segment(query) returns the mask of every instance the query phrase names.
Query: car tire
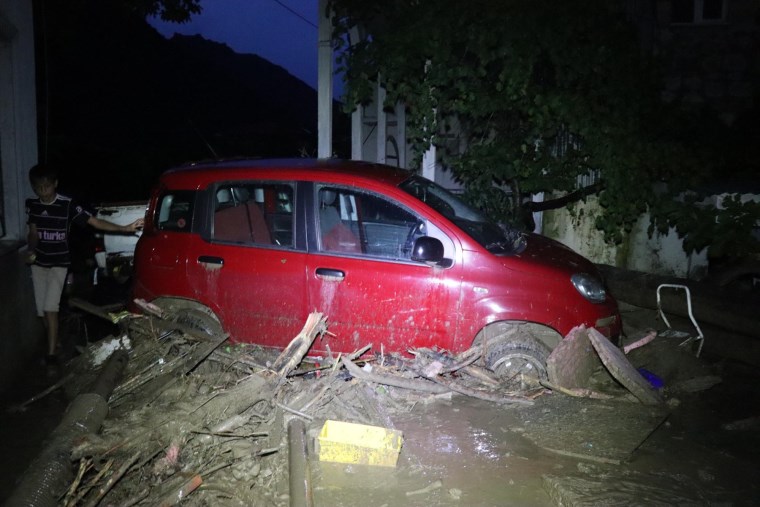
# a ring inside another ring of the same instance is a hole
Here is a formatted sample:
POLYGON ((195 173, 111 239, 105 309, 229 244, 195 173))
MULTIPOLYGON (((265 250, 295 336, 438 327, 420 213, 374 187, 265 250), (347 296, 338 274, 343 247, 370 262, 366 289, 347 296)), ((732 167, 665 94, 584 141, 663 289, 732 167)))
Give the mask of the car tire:
POLYGON ((526 390, 539 386, 540 381, 548 378, 546 364, 550 351, 546 345, 530 335, 517 335, 513 333, 506 333, 509 337, 503 338, 495 337, 487 346, 485 357, 486 366, 494 372, 500 379, 511 387, 521 390, 526 390))
POLYGON ((190 328, 211 336, 222 334, 223 330, 221 324, 209 315, 197 309, 181 309, 170 319, 176 322, 184 325, 190 328))
POLYGON ((210 336, 220 334, 224 332, 222 325, 213 313, 205 307, 199 307, 199 303, 188 300, 161 297, 152 302, 164 311, 164 319, 184 325, 194 330, 199 331, 210 336))

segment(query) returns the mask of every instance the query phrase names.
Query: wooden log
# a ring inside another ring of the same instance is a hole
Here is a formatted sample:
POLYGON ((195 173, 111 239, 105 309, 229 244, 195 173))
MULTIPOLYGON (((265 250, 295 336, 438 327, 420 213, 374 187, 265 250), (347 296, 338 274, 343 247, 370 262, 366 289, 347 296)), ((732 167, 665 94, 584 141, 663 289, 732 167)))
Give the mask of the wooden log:
POLYGON ((533 405, 534 401, 530 399, 520 396, 500 394, 496 392, 479 390, 466 387, 459 384, 449 379, 439 376, 435 376, 428 379, 440 385, 444 386, 450 390, 464 395, 497 403, 506 403, 524 405, 533 405))
POLYGON ((309 465, 306 453, 306 444, 305 425, 302 420, 294 419, 288 423, 288 440, 289 460, 288 458, 290 505, 292 507, 310 507, 314 505, 312 491, 312 483, 310 475, 309 465))
POLYGON ((327 329, 326 320, 322 313, 316 312, 312 312, 309 316, 301 332, 294 338, 273 363, 272 368, 280 377, 284 377, 294 368, 300 363, 308 351, 317 335, 325 333, 327 329))
POLYGON ((421 380, 409 379, 395 376, 378 374, 365 371, 348 359, 344 358, 341 360, 346 368, 353 377, 363 380, 391 386, 438 394, 450 391, 450 389, 432 382, 421 380))

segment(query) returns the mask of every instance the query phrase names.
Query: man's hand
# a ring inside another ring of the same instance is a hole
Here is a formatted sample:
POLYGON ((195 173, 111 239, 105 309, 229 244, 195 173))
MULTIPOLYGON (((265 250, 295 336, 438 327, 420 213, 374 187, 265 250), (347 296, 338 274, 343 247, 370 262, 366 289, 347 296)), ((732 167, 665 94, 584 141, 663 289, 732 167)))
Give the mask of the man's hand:
POLYGON ((135 232, 142 229, 144 225, 144 218, 139 218, 130 224, 126 225, 126 231, 131 232, 135 232))
POLYGON ((34 251, 34 250, 27 250, 24 254, 24 262, 29 265, 33 264, 36 260, 36 255, 34 251))

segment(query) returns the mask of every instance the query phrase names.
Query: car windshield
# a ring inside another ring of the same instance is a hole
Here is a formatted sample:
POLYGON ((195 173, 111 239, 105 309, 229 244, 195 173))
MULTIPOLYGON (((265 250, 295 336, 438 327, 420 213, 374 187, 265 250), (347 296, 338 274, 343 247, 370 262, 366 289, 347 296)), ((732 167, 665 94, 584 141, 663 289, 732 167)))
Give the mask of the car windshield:
POLYGON ((498 225, 442 187, 431 181, 419 176, 413 176, 399 185, 401 189, 423 202, 450 220, 491 253, 498 254, 512 254, 521 252, 526 246, 525 236, 515 229, 504 225, 498 225))

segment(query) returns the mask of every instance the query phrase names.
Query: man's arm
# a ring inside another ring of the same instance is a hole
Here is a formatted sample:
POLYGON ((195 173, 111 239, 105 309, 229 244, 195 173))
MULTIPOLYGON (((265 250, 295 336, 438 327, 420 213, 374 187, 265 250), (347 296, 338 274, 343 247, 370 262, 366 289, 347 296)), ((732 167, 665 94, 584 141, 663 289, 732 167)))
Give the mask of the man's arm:
POLYGON ((142 218, 136 220, 130 224, 126 225, 118 225, 108 221, 100 219, 94 216, 90 216, 87 221, 89 225, 97 229, 108 232, 135 232, 143 227, 144 219, 142 218))
POLYGON ((36 224, 28 223, 28 229, 27 242, 28 244, 24 259, 27 264, 32 264, 36 259, 35 250, 38 244, 39 240, 36 224))
POLYGON ((32 223, 28 223, 28 233, 27 238, 28 246, 28 250, 33 251, 35 250, 38 244, 39 239, 36 224, 32 223))

